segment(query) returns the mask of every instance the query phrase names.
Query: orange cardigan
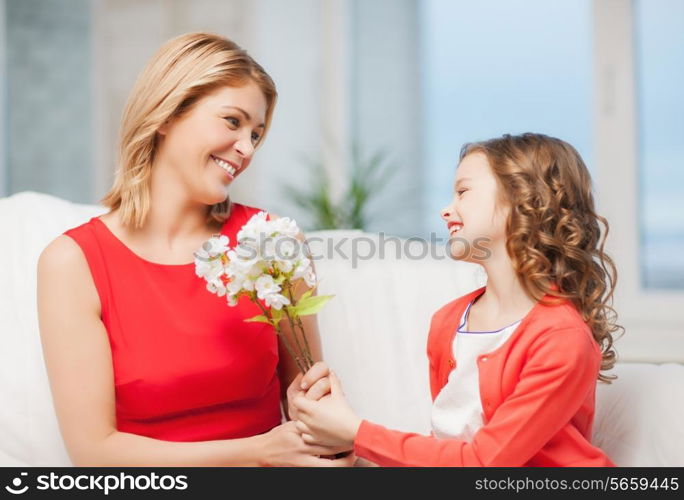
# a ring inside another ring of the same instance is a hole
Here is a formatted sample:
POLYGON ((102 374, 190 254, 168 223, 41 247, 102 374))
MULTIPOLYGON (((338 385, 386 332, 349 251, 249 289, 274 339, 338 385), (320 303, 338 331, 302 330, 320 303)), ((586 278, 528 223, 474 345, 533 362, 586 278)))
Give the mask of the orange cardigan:
MULTIPOLYGON (((493 351, 478 357, 480 390, 484 424, 470 442, 454 439, 444 439, 392 430, 364 420, 355 437, 354 450, 357 455, 383 466, 614 466, 604 452, 590 443, 595 403, 595 388, 601 360, 601 352, 588 327, 575 307, 567 300, 559 305, 551 306, 538 302, 505 343, 493 351)), ((449 303, 436 312, 432 319, 428 342, 431 392, 433 401, 447 381, 449 373, 456 367, 452 346, 460 318, 467 305, 485 291, 483 287, 449 303)))

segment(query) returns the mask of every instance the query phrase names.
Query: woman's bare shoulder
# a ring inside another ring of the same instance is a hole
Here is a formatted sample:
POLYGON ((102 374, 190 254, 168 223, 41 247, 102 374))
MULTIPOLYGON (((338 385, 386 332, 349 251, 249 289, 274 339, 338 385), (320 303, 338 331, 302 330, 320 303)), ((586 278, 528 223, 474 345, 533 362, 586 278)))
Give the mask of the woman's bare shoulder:
POLYGON ((86 263, 85 255, 74 239, 63 233, 57 237, 48 244, 42 252, 39 258, 39 270, 42 268, 60 268, 63 266, 80 266, 86 263))
POLYGON ((39 286, 44 286, 54 291, 63 290, 68 287, 71 292, 68 296, 77 297, 85 307, 93 307, 99 311, 99 299, 86 258, 81 248, 76 241, 63 233, 48 244, 39 257, 37 271, 39 286))

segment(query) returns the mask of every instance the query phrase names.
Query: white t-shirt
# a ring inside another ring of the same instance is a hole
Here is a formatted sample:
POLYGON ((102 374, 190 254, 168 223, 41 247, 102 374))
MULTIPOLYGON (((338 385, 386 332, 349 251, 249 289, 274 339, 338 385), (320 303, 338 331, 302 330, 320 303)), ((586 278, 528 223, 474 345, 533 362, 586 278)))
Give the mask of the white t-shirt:
POLYGON ((456 367, 449 375, 448 380, 437 396, 432 407, 432 428, 434 436, 441 439, 450 438, 455 438, 470 442, 475 433, 483 424, 483 410, 480 396, 477 357, 482 354, 494 351, 507 340, 519 324, 521 319, 502 329, 491 332, 482 332, 464 331, 472 301, 463 314, 452 346, 456 367))

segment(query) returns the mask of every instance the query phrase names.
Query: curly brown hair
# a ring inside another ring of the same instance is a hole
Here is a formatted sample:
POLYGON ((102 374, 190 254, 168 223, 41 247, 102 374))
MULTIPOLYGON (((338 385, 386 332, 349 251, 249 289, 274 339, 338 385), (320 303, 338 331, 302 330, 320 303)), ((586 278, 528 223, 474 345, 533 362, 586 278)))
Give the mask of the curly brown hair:
MULTIPOLYGON (((609 228, 607 220, 596 213, 589 171, 578 152, 569 144, 559 139, 540 134, 526 133, 521 135, 506 135, 486 141, 465 144, 461 150, 460 159, 477 152, 484 154, 496 178, 502 200, 510 205, 511 209, 506 228, 507 239, 506 247, 516 273, 529 296, 539 301, 547 294, 557 299, 554 303, 566 299, 573 303, 589 327, 602 352, 601 371, 611 370, 616 361, 616 353, 613 347, 614 334, 625 329, 616 323, 617 314, 612 305, 614 291, 617 279, 617 270, 613 260, 603 251, 609 228), (602 236, 599 223, 606 228, 602 236)), ((609 384, 616 376, 599 373, 598 379, 609 384)))

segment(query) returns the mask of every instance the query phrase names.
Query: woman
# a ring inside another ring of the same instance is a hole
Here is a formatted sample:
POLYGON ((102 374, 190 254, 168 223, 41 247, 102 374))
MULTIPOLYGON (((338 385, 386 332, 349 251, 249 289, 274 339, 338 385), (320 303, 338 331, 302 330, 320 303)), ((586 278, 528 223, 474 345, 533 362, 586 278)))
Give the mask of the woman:
MULTIPOLYGON (((41 338, 53 396, 63 438, 75 466, 195 466, 270 465, 321 466, 350 465, 351 458, 332 460, 321 457, 341 450, 305 444, 291 422, 281 423, 280 401, 287 405, 285 387, 292 397, 300 391, 296 365, 283 352, 273 329, 267 325, 242 321, 258 313, 248 300, 233 308, 205 289, 205 283, 194 274, 193 254, 212 234, 223 233, 235 244, 237 231, 258 209, 229 202, 228 193, 232 181, 248 167, 269 126, 277 94, 271 78, 246 52, 224 37, 195 32, 168 41, 150 61, 132 90, 123 116, 119 168, 114 186, 102 201, 111 211, 57 237, 41 254, 38 266, 38 301, 41 338)), ((320 344, 314 320, 304 325, 315 357, 320 358, 320 344)))

